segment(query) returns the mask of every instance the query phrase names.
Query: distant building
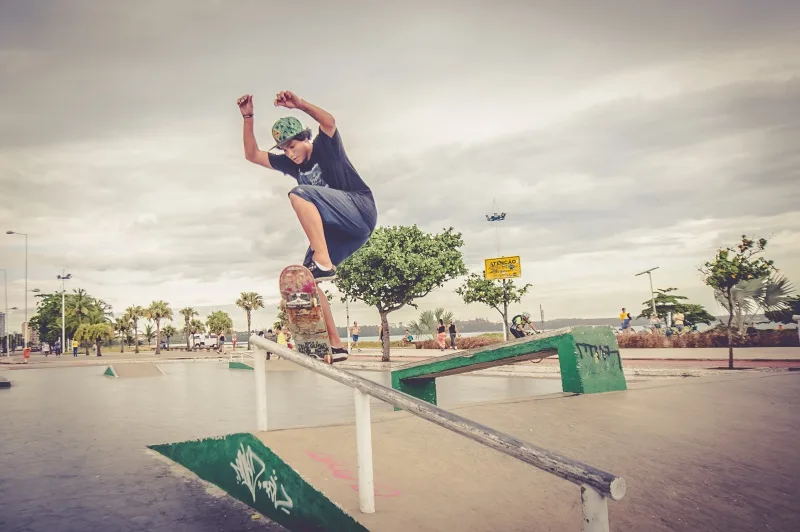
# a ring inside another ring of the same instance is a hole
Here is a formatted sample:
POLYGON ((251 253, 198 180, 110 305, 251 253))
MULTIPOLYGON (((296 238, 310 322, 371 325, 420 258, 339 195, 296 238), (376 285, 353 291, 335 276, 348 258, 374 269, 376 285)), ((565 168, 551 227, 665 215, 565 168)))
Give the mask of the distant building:
POLYGON ((27 326, 28 332, 28 341, 31 346, 38 345, 40 341, 38 330, 33 329, 29 326, 28 322, 23 322, 21 330, 23 337, 23 342, 25 337, 25 330, 27 326))

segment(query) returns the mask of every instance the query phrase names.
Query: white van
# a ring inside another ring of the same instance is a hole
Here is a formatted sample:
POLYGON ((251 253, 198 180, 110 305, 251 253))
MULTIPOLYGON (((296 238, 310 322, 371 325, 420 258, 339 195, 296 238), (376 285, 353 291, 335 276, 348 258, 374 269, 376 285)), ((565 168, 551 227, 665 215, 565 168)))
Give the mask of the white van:
POLYGON ((194 334, 192 340, 192 344, 193 348, 198 349, 203 349, 216 348, 218 345, 218 337, 214 335, 200 334, 194 334))

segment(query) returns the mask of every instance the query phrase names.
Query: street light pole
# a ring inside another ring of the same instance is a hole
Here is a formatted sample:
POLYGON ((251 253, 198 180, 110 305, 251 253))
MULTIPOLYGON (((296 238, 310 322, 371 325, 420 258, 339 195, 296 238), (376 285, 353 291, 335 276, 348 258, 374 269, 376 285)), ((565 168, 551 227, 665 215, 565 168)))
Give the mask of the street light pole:
POLYGON ((20 235, 25 237, 25 310, 24 344, 24 348, 28 348, 28 331, 29 327, 28 320, 28 271, 28 234, 7 230, 5 234, 12 235, 20 235))
POLYGON ((653 316, 657 316, 655 303, 654 296, 654 292, 652 280, 652 276, 651 272, 654 270, 660 268, 657 266, 650 269, 639 273, 634 276, 638 276, 647 273, 649 278, 651 291, 651 302, 652 306, 653 316))
POLYGON ((65 341, 65 285, 63 281, 71 279, 71 274, 64 274, 64 270, 62 268, 62 274, 57 276, 60 281, 61 279, 62 293, 62 325, 61 346, 62 352, 64 351, 66 346, 65 341))
POLYGON ((8 333, 9 313, 7 297, 7 273, 6 269, 2 269, 4 276, 4 296, 5 302, 4 309, 5 307, 4 320, 4 344, 6 356, 10 356, 9 349, 8 333))

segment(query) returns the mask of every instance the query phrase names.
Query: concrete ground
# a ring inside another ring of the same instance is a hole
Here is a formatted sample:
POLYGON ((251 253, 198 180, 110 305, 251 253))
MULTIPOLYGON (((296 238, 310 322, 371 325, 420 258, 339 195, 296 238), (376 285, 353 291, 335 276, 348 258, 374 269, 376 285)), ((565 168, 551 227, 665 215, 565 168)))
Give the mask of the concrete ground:
MULTIPOLYGON (((782 371, 773 373, 730 373, 724 377, 639 383, 624 392, 576 396, 555 395, 452 408, 456 413, 558 453, 626 478, 628 490, 623 501, 609 503, 611 530, 795 531, 800 518, 797 496, 800 491, 800 373, 782 371)), ((374 415, 372 427, 377 513, 369 515, 359 513, 358 496, 352 487, 357 470, 353 424, 256 433, 261 439, 308 480, 371 530, 581 530, 582 523, 579 487, 404 412, 374 415)))

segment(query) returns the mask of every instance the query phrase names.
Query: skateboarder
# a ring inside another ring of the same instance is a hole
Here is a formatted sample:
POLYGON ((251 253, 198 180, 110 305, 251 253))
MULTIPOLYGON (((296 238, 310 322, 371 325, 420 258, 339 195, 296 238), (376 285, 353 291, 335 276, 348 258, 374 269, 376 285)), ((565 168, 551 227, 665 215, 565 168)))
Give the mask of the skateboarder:
MULTIPOLYGON (((240 97, 237 103, 244 119, 243 136, 245 156, 248 161, 281 172, 294 178, 298 183, 288 194, 290 202, 309 241, 309 246, 302 264, 312 272, 317 282, 335 280, 337 266, 367 242, 377 223, 377 211, 371 190, 362 179, 347 156, 334 117, 326 111, 310 103, 289 91, 281 91, 275 97, 274 106, 302 110, 319 124, 319 131, 312 141, 312 132, 293 116, 282 117, 273 124, 272 135, 276 144, 269 149, 283 150, 282 154, 270 153, 259 149, 254 133, 254 107, 253 96, 249 94, 240 97)), ((334 359, 342 360, 347 354, 336 329, 328 301, 321 289, 317 286, 334 359)))

